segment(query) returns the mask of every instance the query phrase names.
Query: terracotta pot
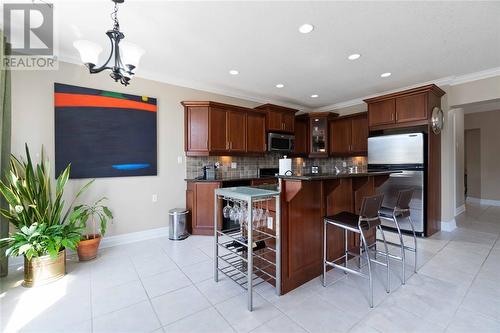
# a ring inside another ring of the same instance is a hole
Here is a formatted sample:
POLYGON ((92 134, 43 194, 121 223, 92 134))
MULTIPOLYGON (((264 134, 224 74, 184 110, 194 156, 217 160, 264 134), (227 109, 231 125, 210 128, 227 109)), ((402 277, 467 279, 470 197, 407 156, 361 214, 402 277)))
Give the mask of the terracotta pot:
POLYGON ((97 257, 98 248, 101 240, 101 235, 97 234, 91 235, 86 235, 84 240, 81 240, 78 245, 77 249, 79 261, 86 261, 94 259, 97 257))
POLYGON ((61 250, 56 258, 54 259, 47 255, 39 257, 33 257, 30 261, 25 256, 24 261, 24 279, 23 286, 27 287, 31 287, 46 284, 57 280, 65 275, 66 271, 66 254, 65 250, 61 250))

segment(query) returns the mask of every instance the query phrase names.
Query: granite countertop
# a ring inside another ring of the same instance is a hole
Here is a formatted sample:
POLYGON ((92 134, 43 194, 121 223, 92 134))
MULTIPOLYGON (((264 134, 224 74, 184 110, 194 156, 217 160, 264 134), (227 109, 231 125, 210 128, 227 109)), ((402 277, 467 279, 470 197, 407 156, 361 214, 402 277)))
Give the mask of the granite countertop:
POLYGON ((373 176, 382 175, 388 175, 394 173, 399 173, 402 171, 394 170, 386 170, 382 171, 357 172, 351 173, 331 173, 309 174, 296 174, 289 176, 276 176, 281 179, 298 180, 308 181, 315 180, 323 180, 344 178, 361 177, 373 176))
POLYGON ((213 179, 197 179, 195 178, 183 179, 187 182, 222 182, 241 181, 248 181, 261 179, 263 180, 276 178, 276 176, 260 176, 262 177, 256 176, 244 176, 242 177, 221 177, 213 179))

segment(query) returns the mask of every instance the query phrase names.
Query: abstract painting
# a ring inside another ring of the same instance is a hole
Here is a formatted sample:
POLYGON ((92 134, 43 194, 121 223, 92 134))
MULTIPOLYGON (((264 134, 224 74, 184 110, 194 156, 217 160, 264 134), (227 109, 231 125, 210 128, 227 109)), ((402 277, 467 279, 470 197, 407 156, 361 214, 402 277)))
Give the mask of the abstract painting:
POLYGON ((56 176, 60 174, 69 163, 71 163, 71 178, 90 178, 157 175, 157 98, 146 97, 55 83, 54 90, 55 120, 55 140, 56 176))

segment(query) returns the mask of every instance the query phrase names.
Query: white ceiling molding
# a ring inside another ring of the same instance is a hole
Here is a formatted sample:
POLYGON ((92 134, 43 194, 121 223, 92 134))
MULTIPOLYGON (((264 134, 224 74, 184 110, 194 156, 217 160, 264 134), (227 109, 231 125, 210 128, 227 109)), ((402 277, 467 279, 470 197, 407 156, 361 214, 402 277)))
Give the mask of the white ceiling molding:
POLYGON ((313 109, 312 112, 327 112, 357 105, 363 104, 365 99, 383 95, 414 88, 430 84, 435 84, 438 86, 443 86, 448 85, 452 86, 497 76, 500 76, 500 67, 490 69, 458 76, 451 76, 435 80, 424 82, 382 92, 358 98, 313 109))
MULTIPOLYGON (((226 89, 222 89, 191 80, 186 80, 170 77, 156 73, 139 69, 137 74, 134 77, 150 80, 196 90, 217 94, 229 97, 236 98, 263 104, 269 103, 291 108, 296 109, 302 112, 310 112, 313 110, 304 106, 256 96, 242 93, 238 93, 233 90, 226 89)), ((64 56, 59 56, 58 61, 79 65, 83 66, 81 60, 64 56)))

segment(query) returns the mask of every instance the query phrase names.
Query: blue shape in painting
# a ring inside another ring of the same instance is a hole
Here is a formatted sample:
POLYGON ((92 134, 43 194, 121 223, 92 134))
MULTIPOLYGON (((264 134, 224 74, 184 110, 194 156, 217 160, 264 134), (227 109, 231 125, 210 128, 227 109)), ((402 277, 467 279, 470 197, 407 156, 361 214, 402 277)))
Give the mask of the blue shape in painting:
POLYGON ((113 168, 119 170, 135 170, 142 169, 150 167, 150 164, 146 163, 141 163, 143 164, 138 163, 136 164, 124 164, 112 165, 113 168))

